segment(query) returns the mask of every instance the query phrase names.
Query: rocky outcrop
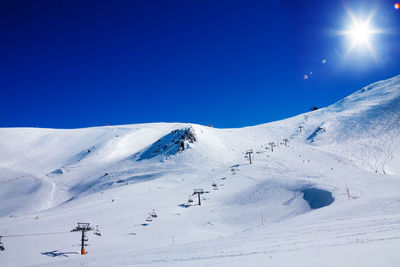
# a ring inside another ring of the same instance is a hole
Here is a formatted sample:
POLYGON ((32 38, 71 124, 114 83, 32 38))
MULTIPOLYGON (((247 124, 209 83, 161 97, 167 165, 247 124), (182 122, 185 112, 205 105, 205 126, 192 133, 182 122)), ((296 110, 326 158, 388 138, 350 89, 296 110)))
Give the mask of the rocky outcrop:
POLYGON ((191 144, 195 143, 197 140, 193 127, 182 129, 177 129, 164 136, 151 145, 138 155, 137 161, 146 159, 150 159, 158 156, 164 159, 182 152, 189 148, 191 144))

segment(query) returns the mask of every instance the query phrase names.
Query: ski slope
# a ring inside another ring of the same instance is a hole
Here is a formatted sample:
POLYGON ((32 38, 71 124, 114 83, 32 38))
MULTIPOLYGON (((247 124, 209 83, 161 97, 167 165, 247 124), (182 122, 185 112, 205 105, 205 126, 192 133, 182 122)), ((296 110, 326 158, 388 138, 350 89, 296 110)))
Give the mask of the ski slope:
POLYGON ((65 130, 30 128, 1 128, 0 133, 0 233, 6 250, 0 252, 0 266, 285 266, 396 266, 400 261, 400 193, 400 75, 390 79, 372 84, 328 107, 280 121, 237 129, 219 129, 188 123, 160 123, 112 126, 65 130), (80 255, 80 233, 70 232, 78 222, 89 222, 93 226, 99 225, 101 238, 88 231, 88 255, 80 255), (192 203, 187 202, 194 189, 204 189, 199 206, 195 195, 192 203), (158 216, 151 221, 145 220, 154 209, 158 216), (251 165, 245 153, 253 151, 251 165))

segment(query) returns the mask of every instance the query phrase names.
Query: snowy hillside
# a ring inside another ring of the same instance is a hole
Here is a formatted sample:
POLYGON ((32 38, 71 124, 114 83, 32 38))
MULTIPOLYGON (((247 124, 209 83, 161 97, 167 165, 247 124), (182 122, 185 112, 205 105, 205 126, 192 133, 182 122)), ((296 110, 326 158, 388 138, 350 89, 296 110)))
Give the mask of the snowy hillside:
POLYGON ((218 129, 194 124, 172 123, 160 123, 99 127, 69 130, 29 128, 0 128, 0 231, 5 250, 0 252, 0 266, 125 266, 165 266, 293 266, 394 266, 399 263, 400 231, 400 75, 391 79, 372 84, 328 107, 277 122, 237 129, 218 129), (88 255, 80 255, 80 233, 70 232, 80 221, 100 226, 101 236, 88 232, 88 255), (194 189, 203 189, 200 206, 194 189), (150 216, 154 209, 157 217, 150 216))
POLYGON ((312 133, 308 139, 310 143, 314 142, 318 145, 331 150, 350 159, 353 159, 356 164, 365 169, 382 173, 400 174, 400 144, 399 140, 400 130, 400 75, 391 79, 375 83, 368 86, 341 100, 325 109, 316 111, 311 117, 311 121, 317 126, 314 131, 315 137, 312 133))

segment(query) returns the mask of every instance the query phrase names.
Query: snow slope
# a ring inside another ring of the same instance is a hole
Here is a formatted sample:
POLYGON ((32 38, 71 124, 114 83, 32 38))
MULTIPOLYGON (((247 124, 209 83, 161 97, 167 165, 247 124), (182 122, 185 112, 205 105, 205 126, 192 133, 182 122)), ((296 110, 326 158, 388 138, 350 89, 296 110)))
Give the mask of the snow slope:
POLYGON ((310 139, 320 146, 353 160, 358 166, 367 170, 383 173, 400 174, 400 155, 399 151, 400 147, 399 137, 400 133, 400 75, 388 80, 377 82, 363 88, 351 95, 324 109, 316 111, 311 118, 311 122, 318 127, 322 128, 324 132, 310 139))
POLYGON ((6 249, 0 253, 0 266, 118 266, 122 265, 165 266, 293 266, 396 266, 400 261, 398 250, 400 246, 400 152, 400 75, 391 79, 372 84, 328 107, 277 122, 237 129, 217 129, 194 124, 172 123, 161 123, 99 127, 69 130, 26 128, 0 128, 0 233, 6 249), (89 233, 88 255, 79 255, 80 233, 71 233, 77 222, 88 222, 99 227, 102 233, 101 238, 89 233), (202 205, 197 205, 197 196, 190 196, 194 189, 201 189, 205 191, 201 196, 202 205), (147 223, 146 218, 154 208, 158 217, 147 223), (251 165, 245 153, 253 150, 251 165), (188 203, 189 195, 195 202, 188 203), (219 190, 213 189, 214 182, 219 190))

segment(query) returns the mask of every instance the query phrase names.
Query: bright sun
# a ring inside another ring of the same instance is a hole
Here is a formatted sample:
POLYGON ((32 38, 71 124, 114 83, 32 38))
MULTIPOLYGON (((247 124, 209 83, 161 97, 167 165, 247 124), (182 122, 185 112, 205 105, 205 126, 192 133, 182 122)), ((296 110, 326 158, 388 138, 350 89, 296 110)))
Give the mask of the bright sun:
POLYGON ((356 17, 354 13, 347 9, 350 20, 350 25, 349 23, 346 30, 339 31, 339 34, 346 36, 350 43, 345 56, 349 56, 352 52, 357 51, 361 52, 365 51, 369 51, 374 58, 378 58, 373 47, 374 43, 373 39, 374 35, 382 33, 381 30, 374 29, 373 25, 372 20, 376 11, 372 11, 369 16, 363 18, 359 17, 356 17))
POLYGON ((355 22, 353 26, 349 32, 348 32, 350 36, 356 44, 365 44, 369 42, 371 36, 374 32, 369 26, 367 22, 361 23, 355 22))
POLYGON ((343 36, 346 40, 345 45, 349 45, 343 57, 344 58, 348 58, 352 55, 358 54, 359 55, 365 55, 365 52, 367 52, 371 55, 374 60, 380 60, 376 50, 374 46, 379 46, 379 38, 374 38, 378 35, 385 33, 384 30, 375 28, 374 22, 374 18, 379 9, 373 7, 367 14, 366 10, 355 12, 346 6, 345 7, 348 18, 343 21, 347 26, 343 29, 335 32, 337 34, 343 36))

